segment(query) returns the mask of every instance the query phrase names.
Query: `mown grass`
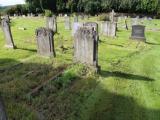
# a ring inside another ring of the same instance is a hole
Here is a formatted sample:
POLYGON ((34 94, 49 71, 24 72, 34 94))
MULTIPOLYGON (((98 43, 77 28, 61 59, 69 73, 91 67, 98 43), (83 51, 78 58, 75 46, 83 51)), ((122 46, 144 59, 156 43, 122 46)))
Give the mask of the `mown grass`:
MULTIPOLYGON (((64 18, 58 18, 58 34, 55 35, 55 40, 56 58, 50 58, 50 59, 38 56, 36 52, 35 31, 36 28, 45 26, 45 18, 20 18, 16 19, 12 19, 12 32, 15 43, 18 49, 12 50, 4 48, 4 38, 0 29, 0 92, 4 99, 9 119, 14 120, 160 120, 160 74, 159 75, 160 68, 159 64, 160 54, 160 40, 159 36, 160 32, 148 31, 146 33, 147 43, 133 41, 129 39, 131 30, 126 30, 122 27, 118 28, 117 37, 111 38, 100 35, 99 52, 99 64, 101 67, 101 71, 97 76, 94 72, 84 65, 78 64, 72 64, 73 54, 73 39, 70 31, 64 29, 64 18), (64 70, 63 74, 54 80, 49 82, 45 85, 34 95, 28 94, 31 92, 38 86, 42 84, 62 70, 64 70), (18 29, 18 27, 25 27, 28 29, 24 31, 18 29), (59 47, 63 45, 65 49, 64 51, 59 47)), ((152 21, 145 21, 148 28, 153 28, 159 26, 160 23, 157 19, 152 21)), ((96 16, 89 19, 85 19, 85 21, 97 21, 96 16)))

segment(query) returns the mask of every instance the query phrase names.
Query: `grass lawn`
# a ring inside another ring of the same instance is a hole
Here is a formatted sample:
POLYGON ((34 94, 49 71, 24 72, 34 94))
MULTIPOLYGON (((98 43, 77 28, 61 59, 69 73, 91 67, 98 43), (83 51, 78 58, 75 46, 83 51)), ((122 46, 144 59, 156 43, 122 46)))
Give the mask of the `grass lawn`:
MULTIPOLYGON (((73 39, 70 31, 64 29, 64 18, 58 18, 58 34, 56 34, 54 38, 55 40, 56 58, 45 58, 37 55, 36 50, 35 29, 45 26, 45 18, 19 18, 11 20, 11 25, 13 36, 17 49, 13 50, 4 48, 4 39, 2 31, 0 29, 0 93, 4 99, 7 113, 10 120, 160 120, 160 42, 160 31, 146 31, 147 44, 145 43, 129 40, 131 30, 125 30, 122 26, 118 30, 116 38, 111 38, 100 35, 99 52, 99 64, 101 67, 101 72, 97 75, 87 67, 81 64, 73 64, 73 39), (45 82, 61 71, 64 70, 63 74, 54 80, 45 82), (47 83, 34 95, 30 94, 39 86, 46 82, 47 83), (18 27, 24 27, 28 30, 19 30, 18 27), (63 52, 60 47, 62 45, 66 48, 63 52)), ((146 24, 146 28, 160 28, 160 20, 146 21, 142 24, 146 24)), ((93 17, 88 20, 84 21, 96 21, 97 17, 93 17)))

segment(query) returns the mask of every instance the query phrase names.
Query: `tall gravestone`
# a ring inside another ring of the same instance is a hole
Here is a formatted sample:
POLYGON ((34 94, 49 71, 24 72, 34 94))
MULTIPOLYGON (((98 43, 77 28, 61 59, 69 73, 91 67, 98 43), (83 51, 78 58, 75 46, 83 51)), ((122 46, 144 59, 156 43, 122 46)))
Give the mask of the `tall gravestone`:
POLYGON ((65 16, 65 29, 67 30, 71 30, 71 21, 69 16, 65 16))
POLYGON ((78 16, 76 16, 78 15, 74 16, 74 22, 78 22, 78 16))
POLYGON ((12 35, 10 25, 8 20, 4 18, 3 20, 2 18, 1 25, 2 23, 2 28, 4 35, 6 39, 6 43, 5 47, 10 48, 15 48, 15 47, 12 35))
POLYGON ((146 41, 145 34, 145 26, 141 25, 134 25, 133 24, 132 29, 131 39, 143 41, 145 42, 146 41))
POLYGON ((3 100, 2 99, 0 95, 0 120, 7 120, 7 117, 6 112, 4 106, 3 100))
POLYGON ((55 57, 54 43, 53 36, 54 35, 52 30, 44 28, 38 28, 36 31, 36 36, 38 49, 37 51, 40 55, 50 57, 54 56, 55 57))
POLYGON ((84 23, 85 28, 86 27, 90 27, 94 28, 94 29, 98 34, 98 24, 95 22, 88 22, 84 23))
POLYGON ((91 27, 80 27, 76 32, 74 36, 74 59, 76 62, 80 62, 90 66, 94 66, 94 68, 95 68, 97 72, 98 70, 98 38, 99 40, 98 33, 91 27))
POLYGON ((46 17, 46 27, 49 29, 53 30, 54 33, 58 32, 57 31, 57 27, 56 16, 51 16, 53 17, 46 17))
POLYGON ((115 17, 114 19, 115 13, 113 9, 112 12, 110 14, 110 21, 113 22, 115 21, 115 17))
POLYGON ((101 25, 101 33, 106 36, 113 37, 117 36, 116 35, 116 28, 117 24, 109 21, 105 21, 107 22, 102 22, 101 25))
POLYGON ((74 35, 78 29, 78 28, 83 27, 83 23, 78 22, 74 22, 73 24, 72 31, 72 36, 74 36, 74 35))

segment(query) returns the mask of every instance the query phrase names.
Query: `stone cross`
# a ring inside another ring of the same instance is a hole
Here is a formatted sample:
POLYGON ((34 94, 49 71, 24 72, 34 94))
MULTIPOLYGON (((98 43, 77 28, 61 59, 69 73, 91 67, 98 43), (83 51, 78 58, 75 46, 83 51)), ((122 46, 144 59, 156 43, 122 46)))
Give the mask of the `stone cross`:
POLYGON ((53 30, 54 33, 58 32, 57 31, 57 25, 56 16, 51 16, 53 17, 46 17, 46 27, 49 29, 53 30))
POLYGON ((145 34, 145 26, 141 25, 134 25, 133 24, 132 29, 131 39, 143 41, 145 42, 146 41, 145 34))
POLYGON ((71 30, 71 21, 69 16, 65 16, 65 29, 67 30, 71 30))
POLYGON ((49 29, 45 28, 38 28, 36 31, 36 36, 38 49, 37 51, 40 55, 48 57, 52 57, 53 56, 55 57, 54 43, 53 36, 53 31, 49 29))
POLYGON ((3 101, 0 95, 0 120, 7 120, 7 115, 5 110, 3 101))
POLYGON ((74 36, 74 58, 75 62, 79 62, 87 65, 92 66, 96 69, 97 72, 98 70, 98 40, 99 38, 97 32, 91 27, 80 27, 76 32, 74 36))
POLYGON ((115 37, 116 35, 116 30, 117 26, 116 28, 117 24, 109 21, 105 21, 107 22, 102 22, 101 25, 101 32, 103 35, 111 37, 115 37))
POLYGON ((12 35, 10 25, 8 20, 4 18, 4 20, 3 18, 1 22, 2 26, 2 29, 4 33, 4 35, 6 39, 6 43, 5 47, 9 48, 13 48, 14 50, 15 47, 12 35))

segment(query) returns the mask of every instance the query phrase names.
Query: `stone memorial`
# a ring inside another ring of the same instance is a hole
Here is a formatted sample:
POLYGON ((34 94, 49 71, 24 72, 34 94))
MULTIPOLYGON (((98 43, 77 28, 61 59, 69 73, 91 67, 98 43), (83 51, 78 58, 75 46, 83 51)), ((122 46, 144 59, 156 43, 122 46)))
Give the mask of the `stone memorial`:
POLYGON ((53 36, 54 35, 52 30, 45 28, 38 28, 36 31, 36 37, 38 49, 37 51, 40 55, 48 57, 52 57, 53 56, 55 57, 54 43, 53 36))
POLYGON ((115 22, 115 16, 114 18, 115 14, 114 10, 112 10, 112 12, 110 14, 110 20, 111 22, 115 22))
POLYGON ((7 120, 7 114, 6 113, 4 104, 2 99, 0 95, 0 120, 7 120))
POLYGON ((146 41, 145 34, 145 26, 141 25, 133 25, 132 28, 132 33, 130 38, 136 40, 144 41, 145 42, 146 41))
POLYGON ((49 29, 53 30, 54 33, 58 32, 57 31, 57 25, 56 16, 51 16, 53 17, 46 17, 46 27, 49 29))
POLYGON ((74 60, 75 62, 79 62, 90 66, 93 66, 93 69, 94 67, 97 73, 99 69, 98 64, 98 40, 99 38, 97 33, 93 28, 89 27, 79 27, 74 36, 74 60))
POLYGON ((116 28, 117 24, 109 21, 105 21, 107 22, 102 22, 101 25, 101 32, 103 35, 111 37, 115 37, 116 35, 116 30, 117 26, 116 28))
POLYGON ((4 18, 10 22, 10 18, 9 15, 5 15, 4 18))
POLYGON ((71 30, 71 21, 69 16, 65 16, 65 29, 67 30, 71 30))
POLYGON ((79 27, 83 27, 83 23, 78 22, 74 22, 73 24, 72 31, 72 36, 74 36, 74 35, 78 29, 79 27))
POLYGON ((78 15, 74 16, 74 22, 78 22, 78 16, 76 16, 78 15))
POLYGON ((88 22, 84 23, 85 28, 86 27, 90 27, 94 28, 94 29, 98 34, 98 24, 95 22, 88 22))
POLYGON ((1 22, 2 26, 2 28, 4 35, 6 39, 6 43, 5 47, 9 48, 13 48, 14 50, 15 47, 12 35, 10 25, 8 20, 4 18, 3 18, 1 22))

